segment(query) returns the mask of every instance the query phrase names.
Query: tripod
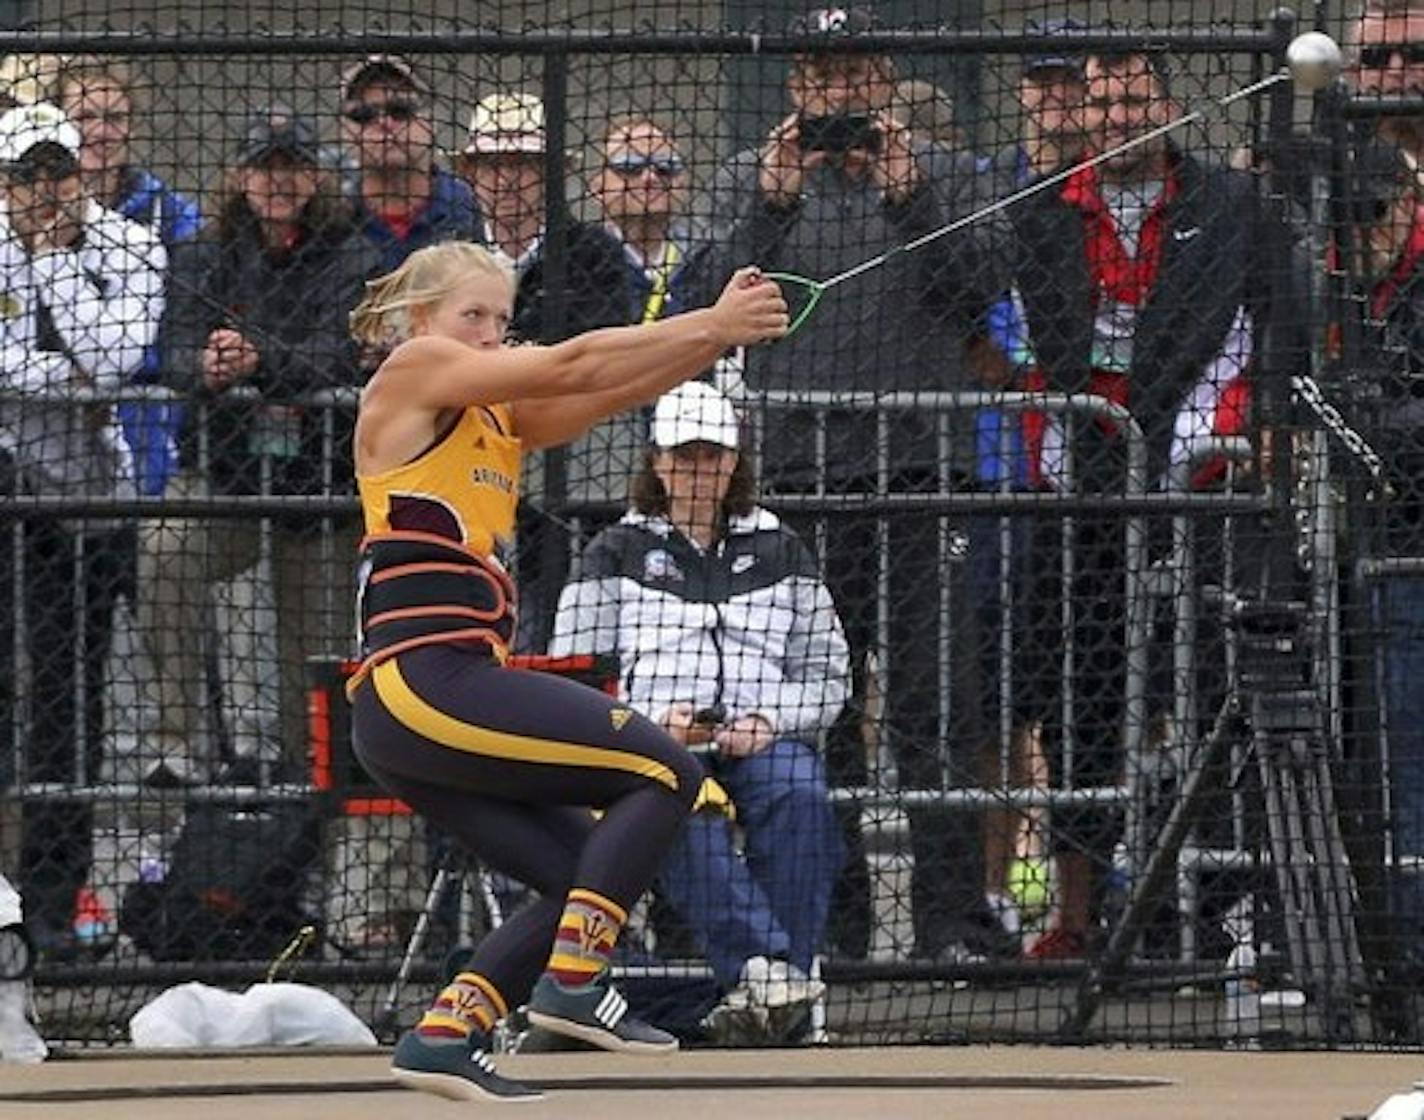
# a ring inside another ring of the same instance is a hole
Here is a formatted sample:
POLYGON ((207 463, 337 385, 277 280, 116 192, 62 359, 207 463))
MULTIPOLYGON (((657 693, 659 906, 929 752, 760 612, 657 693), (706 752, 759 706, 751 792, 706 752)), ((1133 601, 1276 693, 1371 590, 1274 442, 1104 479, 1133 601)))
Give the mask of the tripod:
POLYGON ((1081 1040, 1110 985, 1122 975, 1160 892, 1174 873, 1182 844, 1201 817, 1210 788, 1209 775, 1222 763, 1237 727, 1247 731, 1249 753, 1257 767, 1265 809, 1266 839, 1283 921, 1288 961, 1295 983, 1310 994, 1323 1036, 1331 1042, 1353 1036, 1352 998, 1364 983, 1364 967, 1354 923, 1356 886, 1339 825, 1325 727, 1317 695, 1309 679, 1309 658, 1302 641, 1306 607, 1298 603, 1236 602, 1230 622, 1240 636, 1240 664, 1211 731, 1186 768, 1181 787, 1144 869, 1135 877, 1126 906, 1113 924, 1105 949, 1081 979, 1059 1031, 1064 1040, 1081 1040))
POLYGON ((455 844, 447 842, 420 911, 406 944, 400 963, 375 1020, 376 1032, 381 1035, 393 1034, 398 1021, 400 997, 413 972, 430 933, 434 921, 451 888, 461 897, 459 943, 470 944, 470 914, 466 903, 466 877, 472 876, 486 920, 492 929, 503 922, 504 908, 490 875, 482 866, 472 863, 455 844))

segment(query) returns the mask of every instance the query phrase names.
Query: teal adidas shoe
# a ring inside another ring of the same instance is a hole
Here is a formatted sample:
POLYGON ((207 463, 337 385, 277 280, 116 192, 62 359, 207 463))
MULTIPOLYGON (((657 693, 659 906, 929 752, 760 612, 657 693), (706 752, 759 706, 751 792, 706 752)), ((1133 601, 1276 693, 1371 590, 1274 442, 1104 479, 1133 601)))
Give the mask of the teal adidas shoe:
POLYGON ((500 1075, 485 1049, 486 1041, 481 1035, 472 1035, 470 1042, 429 1043, 412 1030, 404 1034, 396 1047, 392 1063, 394 1079, 404 1087, 431 1093, 447 1099, 512 1102, 539 1100, 544 1097, 540 1091, 500 1075))
POLYGON ((539 979, 529 1000, 527 1013, 530 1023, 559 1035, 582 1040, 606 1051, 635 1054, 657 1054, 675 1052, 679 1046, 678 1040, 671 1034, 627 1016, 628 1001, 612 984, 606 970, 589 983, 578 987, 565 987, 547 974, 539 979))

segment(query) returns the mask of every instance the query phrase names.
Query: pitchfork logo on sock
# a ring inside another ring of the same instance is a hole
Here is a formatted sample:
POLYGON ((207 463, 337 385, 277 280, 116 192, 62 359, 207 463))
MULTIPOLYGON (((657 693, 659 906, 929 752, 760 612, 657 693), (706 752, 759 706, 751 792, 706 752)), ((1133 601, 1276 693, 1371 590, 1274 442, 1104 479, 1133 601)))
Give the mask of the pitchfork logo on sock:
POLYGON ((608 917, 600 911, 588 911, 581 915, 580 938, 580 948, 585 955, 600 955, 610 949, 616 937, 616 929, 608 917))

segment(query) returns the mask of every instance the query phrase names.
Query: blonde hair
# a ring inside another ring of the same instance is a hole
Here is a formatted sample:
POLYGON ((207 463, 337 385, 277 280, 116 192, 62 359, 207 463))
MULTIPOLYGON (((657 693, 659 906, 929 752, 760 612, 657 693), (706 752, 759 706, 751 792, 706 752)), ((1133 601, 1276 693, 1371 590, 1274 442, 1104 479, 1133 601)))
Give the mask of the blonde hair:
POLYGON ((364 296, 349 318, 351 334, 360 343, 376 346, 394 345, 408 338, 412 330, 411 311, 435 305, 474 272, 499 277, 513 290, 514 278, 512 269, 486 249, 470 242, 451 241, 420 249, 410 254, 401 265, 388 274, 366 282, 364 296))

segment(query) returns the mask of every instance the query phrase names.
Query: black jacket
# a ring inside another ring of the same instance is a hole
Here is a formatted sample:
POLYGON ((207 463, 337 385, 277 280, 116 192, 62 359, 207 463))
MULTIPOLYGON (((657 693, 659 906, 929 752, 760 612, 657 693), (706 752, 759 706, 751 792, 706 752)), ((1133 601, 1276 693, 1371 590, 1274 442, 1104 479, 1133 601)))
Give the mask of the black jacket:
POLYGON ((627 265, 621 245, 606 231, 590 223, 570 222, 565 229, 565 280, 557 293, 550 293, 547 281, 547 251, 542 249, 520 274, 511 333, 522 340, 554 343, 595 328, 630 324, 627 265), (561 299, 561 322, 556 322, 552 305, 555 295, 561 299))
MULTIPOLYGON (((1175 419, 1189 392, 1218 353, 1240 307, 1248 310, 1254 325, 1254 363, 1269 346, 1290 347, 1300 343, 1278 336, 1286 323, 1294 335, 1303 321, 1291 277, 1292 258, 1284 229, 1261 207, 1255 178, 1246 173, 1206 166, 1179 152, 1174 156, 1179 191, 1166 205, 1160 265, 1150 293, 1136 320, 1129 380, 1131 410, 1145 429, 1149 456, 1149 480, 1159 480, 1165 473, 1175 419)), ((1082 210, 1063 199, 1061 190, 1049 189, 1032 197, 1011 210, 1016 239, 1015 281, 1023 301, 1034 357, 1053 391, 1085 392, 1090 382, 1095 309, 1082 210)), ((1075 447, 1084 487, 1111 484, 1105 446, 1093 446, 1099 429, 1084 424, 1075 447)))
MULTIPOLYGON (((378 253, 354 226, 342 223, 307 232, 290 252, 267 252, 255 224, 241 224, 225 239, 217 233, 175 248, 163 332, 163 374, 167 384, 192 393, 199 407, 191 413, 186 452, 191 463, 197 451, 195 426, 209 412, 209 482, 217 493, 253 493, 259 490, 262 450, 272 451, 272 488, 275 493, 304 494, 321 490, 321 412, 308 409, 276 414, 271 406, 287 407, 309 392, 361 383, 357 351, 349 332, 348 315, 360 298, 363 282, 379 267, 378 253), (209 333, 222 326, 245 332, 261 354, 260 366, 245 382, 261 395, 255 400, 224 392, 214 395, 204 388, 201 358, 209 333)), ((350 419, 338 416, 334 477, 338 489, 350 489, 350 419)))

